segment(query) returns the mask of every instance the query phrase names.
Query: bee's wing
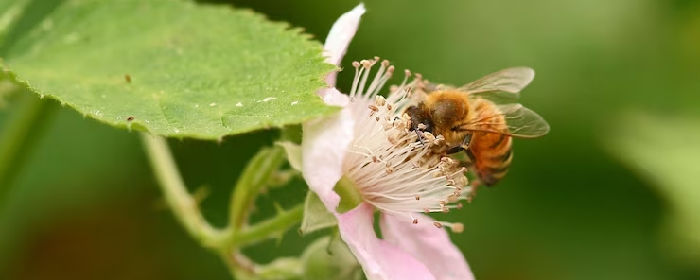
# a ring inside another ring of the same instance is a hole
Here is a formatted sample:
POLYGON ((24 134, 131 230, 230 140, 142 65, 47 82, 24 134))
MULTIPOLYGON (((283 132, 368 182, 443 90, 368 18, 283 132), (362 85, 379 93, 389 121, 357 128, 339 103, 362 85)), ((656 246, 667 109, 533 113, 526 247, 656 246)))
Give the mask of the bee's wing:
POLYGON ((511 67, 485 76, 475 81, 458 88, 462 91, 470 95, 471 98, 481 98, 490 100, 496 103, 503 103, 517 99, 520 91, 530 83, 534 78, 534 70, 528 67, 511 67))
POLYGON ((523 138, 533 138, 545 135, 549 132, 550 128, 549 124, 540 116, 533 111, 516 102, 512 104, 504 104, 496 105, 497 109, 497 113, 479 118, 471 121, 459 127, 460 131, 475 131, 503 134, 523 138), (505 128, 500 124, 501 120, 500 116, 505 117, 505 128))

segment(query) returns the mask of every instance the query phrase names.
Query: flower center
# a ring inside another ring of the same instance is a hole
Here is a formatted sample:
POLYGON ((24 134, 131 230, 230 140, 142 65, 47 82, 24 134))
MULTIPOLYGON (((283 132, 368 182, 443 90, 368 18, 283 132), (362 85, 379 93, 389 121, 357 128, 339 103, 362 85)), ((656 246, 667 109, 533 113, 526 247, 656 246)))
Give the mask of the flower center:
MULTIPOLYGON (((347 196, 350 204, 344 207, 356 206, 360 200, 371 204, 381 211, 415 223, 419 222, 414 213, 447 212, 453 208, 461 208, 460 200, 468 199, 471 190, 464 175, 464 169, 457 161, 445 156, 446 144, 442 136, 434 136, 426 132, 423 136, 427 141, 419 141, 415 132, 408 130, 411 126, 410 116, 395 112, 407 106, 412 88, 421 83, 420 78, 408 84, 409 70, 401 85, 393 88, 389 99, 376 95, 393 73, 393 68, 386 60, 382 63, 371 84, 364 90, 371 68, 379 60, 355 62, 356 73, 351 92, 351 109, 356 120, 355 137, 343 162, 343 178, 336 187, 336 191, 341 195, 341 206, 347 196)), ((460 224, 444 222, 435 222, 437 227, 447 226, 456 231, 462 230, 460 224)))

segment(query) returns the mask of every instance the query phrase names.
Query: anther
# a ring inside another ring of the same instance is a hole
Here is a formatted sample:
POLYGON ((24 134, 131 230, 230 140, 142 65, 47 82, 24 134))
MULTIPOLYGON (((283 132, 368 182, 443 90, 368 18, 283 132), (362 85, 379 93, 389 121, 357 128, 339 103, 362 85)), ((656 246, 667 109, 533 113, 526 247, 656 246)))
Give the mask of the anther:
POLYGON ((360 63, 356 61, 353 61, 352 64, 355 68, 358 68, 360 65, 360 63))
POLYGON ((405 70, 404 70, 406 77, 410 77, 411 75, 411 71, 407 69, 405 70))
POLYGON ((382 96, 376 96, 375 99, 375 104, 378 106, 384 106, 386 103, 386 99, 382 96))
POLYGON ((420 200, 420 196, 416 195, 415 198, 415 200, 420 200))
POLYGON ((389 75, 393 74, 393 73, 395 69, 396 68, 392 65, 390 65, 387 70, 387 72, 389 75))
POLYGON ((376 156, 372 156, 372 160, 375 164, 376 162, 377 164, 378 160, 376 156))
POLYGON ((442 228, 442 224, 441 223, 436 221, 436 222, 433 223, 434 226, 438 228, 442 228))
POLYGON ((387 60, 383 60, 382 63, 383 66, 388 67, 390 64, 391 63, 387 60))
POLYGON ((377 122, 378 120, 379 122, 380 118, 378 116, 375 118, 377 122))
POLYGON ((462 233, 464 230, 464 224, 457 222, 458 223, 453 223, 451 227, 452 231, 456 233, 462 233))
POLYGON ((368 108, 373 111, 376 112, 379 110, 377 106, 373 104, 369 104, 371 105, 368 105, 368 108))
POLYGON ((394 173, 393 172, 394 170, 392 169, 394 168, 388 167, 384 169, 386 170, 384 171, 388 174, 394 173))
POLYGON ((430 210, 428 208, 424 208, 423 210, 425 214, 426 212, 426 214, 430 213, 430 210))
POLYGON ((458 203, 457 205, 456 203, 456 208, 458 209, 462 209, 463 208, 463 204, 462 203, 458 203))
POLYGON ((387 110, 392 110, 392 105, 390 104, 386 104, 387 108, 387 110))
POLYGON ((417 219, 413 219, 412 222, 413 224, 417 224, 418 222, 418 220, 417 219))

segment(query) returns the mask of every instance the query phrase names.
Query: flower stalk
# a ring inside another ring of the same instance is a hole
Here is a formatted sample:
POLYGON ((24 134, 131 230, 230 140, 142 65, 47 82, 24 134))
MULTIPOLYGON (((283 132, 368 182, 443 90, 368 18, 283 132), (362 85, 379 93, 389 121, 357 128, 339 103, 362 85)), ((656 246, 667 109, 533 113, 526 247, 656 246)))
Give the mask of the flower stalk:
POLYGON ((303 218, 304 210, 304 204, 299 204, 292 208, 279 213, 273 218, 256 224, 240 231, 234 238, 234 247, 239 247, 235 244, 239 244, 249 246, 261 241, 275 234, 281 234, 287 231, 292 226, 300 222, 303 218))
POLYGON ((248 218, 249 211, 252 207, 256 197, 268 184, 273 175, 280 169, 285 160, 285 153, 281 148, 277 147, 261 149, 248 164, 237 181, 235 190, 231 198, 229 218, 229 227, 233 230, 232 235, 236 235, 238 231, 248 218))
POLYGON ((272 218, 252 225, 248 225, 248 220, 255 198, 274 176, 286 159, 284 151, 278 147, 263 149, 251 160, 240 176, 230 206, 231 216, 229 224, 224 228, 217 228, 208 223, 200 211, 197 198, 188 192, 164 137, 142 133, 142 140, 146 149, 153 170, 165 197, 167 203, 175 216, 184 227, 188 234, 199 241, 201 245, 219 254, 222 259, 236 279, 263 279, 255 275, 258 270, 266 268, 266 266, 256 264, 237 252, 240 248, 252 245, 265 239, 281 235, 294 225, 300 222, 303 217, 304 205, 300 204, 288 210, 282 211, 272 218))
POLYGON ((187 190, 172 156, 167 146, 165 138, 155 135, 141 134, 153 171, 165 197, 166 202, 173 212, 175 216, 185 228, 188 233, 203 245, 210 248, 217 248, 219 244, 218 240, 224 239, 228 230, 217 229, 209 224, 202 215, 199 209, 198 202, 187 190))

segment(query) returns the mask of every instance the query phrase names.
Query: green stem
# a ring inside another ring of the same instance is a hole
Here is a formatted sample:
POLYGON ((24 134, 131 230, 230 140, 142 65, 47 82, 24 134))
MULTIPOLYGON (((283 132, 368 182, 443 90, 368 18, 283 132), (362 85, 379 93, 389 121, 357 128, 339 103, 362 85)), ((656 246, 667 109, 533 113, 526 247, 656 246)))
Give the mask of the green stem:
POLYGON ((290 227, 303 219, 304 205, 299 205, 287 211, 283 211, 273 218, 246 228, 244 226, 256 197, 267 184, 275 171, 276 173, 284 162, 285 154, 281 148, 262 149, 246 167, 238 181, 231 202, 231 215, 230 222, 227 228, 222 230, 212 227, 201 214, 197 201, 187 190, 167 145, 165 138, 147 134, 142 134, 142 139, 147 151, 152 168, 165 196, 166 201, 177 219, 182 223, 189 234, 200 241, 203 246, 211 249, 218 253, 236 279, 257 279, 254 273, 255 264, 246 262, 247 258, 237 253, 241 246, 250 245, 261 240, 284 233, 290 227))
POLYGON ((156 135, 142 134, 142 139, 148 153, 151 165, 164 194, 166 201, 174 213, 175 217, 182 223, 189 234, 200 241, 204 246, 215 249, 220 250, 221 240, 225 240, 230 233, 225 230, 221 230, 213 227, 206 221, 199 210, 198 201, 191 196, 187 190, 182 179, 172 156, 167 146, 165 138, 156 135))
POLYGON ((7 122, 4 129, 0 133, 0 205, 2 205, 10 191, 10 189, 25 162, 29 158, 28 154, 38 141, 45 131, 50 119, 50 115, 56 110, 56 106, 52 106, 48 101, 40 99, 23 91, 15 93, 18 94, 25 94, 24 102, 18 104, 15 112, 7 122))
POLYGON ((274 218, 260 222, 242 231, 234 237, 236 247, 248 246, 272 236, 282 234, 287 231, 290 227, 302 221, 304 212, 304 204, 300 204, 291 209, 278 214, 274 218))
POLYGON ((256 197, 267 184, 275 172, 279 170, 285 159, 285 153, 280 147, 274 147, 260 150, 250 162, 249 162, 237 181, 236 186, 231 198, 230 209, 229 226, 232 231, 232 235, 236 235, 238 231, 247 220, 250 209, 252 209, 256 197))

